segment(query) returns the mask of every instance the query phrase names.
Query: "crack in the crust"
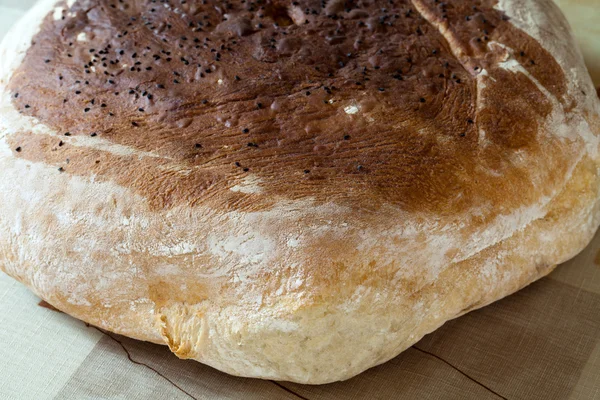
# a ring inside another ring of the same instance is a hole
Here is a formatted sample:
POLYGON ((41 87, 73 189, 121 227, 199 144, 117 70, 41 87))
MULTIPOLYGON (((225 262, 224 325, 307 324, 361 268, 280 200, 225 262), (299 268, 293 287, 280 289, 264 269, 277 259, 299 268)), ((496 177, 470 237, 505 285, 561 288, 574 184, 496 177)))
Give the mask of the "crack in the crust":
POLYGON ((476 131, 479 132, 477 121, 478 113, 479 115, 480 93, 480 84, 479 80, 480 72, 474 74, 474 71, 469 64, 472 60, 466 55, 467 51, 452 34, 448 27, 443 25, 443 22, 436 21, 433 14, 421 0, 410 0, 413 6, 416 10, 432 27, 438 31, 447 44, 452 54, 467 73, 469 76, 474 77, 475 91, 475 97, 474 101, 475 107, 473 119, 475 124, 476 131))
POLYGON ((418 351, 428 355, 444 363, 468 379, 489 392, 493 394, 499 398, 504 400, 508 400, 508 399, 495 391, 467 374, 449 362, 442 358, 428 351, 424 350, 420 348, 415 345, 411 347, 418 351))
POLYGON ((126 354, 129 361, 137 365, 143 366, 153 371, 183 393, 190 397, 191 399, 198 400, 198 399, 171 380, 160 372, 154 368, 149 365, 139 361, 133 359, 129 351, 122 342, 115 337, 109 333, 99 328, 92 326, 92 327, 110 338, 114 341, 119 344, 126 354))
POLYGON ((60 313, 62 313, 63 312, 59 310, 53 306, 49 303, 43 300, 40 300, 38 304, 38 306, 60 313))
POLYGON ((297 393, 283 385, 276 381, 272 380, 269 381, 274 384, 284 390, 298 398, 304 400, 309 400, 309 399, 297 393))
POLYGON ((434 19, 434 15, 421 0, 410 0, 413 6, 416 10, 432 27, 436 29, 445 40, 450 50, 456 59, 470 76, 474 76, 473 70, 469 68, 469 62, 470 60, 465 49, 459 44, 453 43, 458 41, 452 37, 452 34, 449 29, 434 19))
MULTIPOLYGON (((137 365, 143 366, 151 370, 164 379, 176 388, 191 398, 195 400, 199 400, 160 372, 151 366, 142 362, 133 359, 129 351, 122 342, 115 337, 109 333, 97 327, 87 324, 90 327, 92 327, 108 337, 120 345, 120 346, 126 354, 129 361, 137 365)), ((289 393, 302 400, 310 400, 279 383, 275 381, 271 380, 270 382, 274 384, 289 393)))

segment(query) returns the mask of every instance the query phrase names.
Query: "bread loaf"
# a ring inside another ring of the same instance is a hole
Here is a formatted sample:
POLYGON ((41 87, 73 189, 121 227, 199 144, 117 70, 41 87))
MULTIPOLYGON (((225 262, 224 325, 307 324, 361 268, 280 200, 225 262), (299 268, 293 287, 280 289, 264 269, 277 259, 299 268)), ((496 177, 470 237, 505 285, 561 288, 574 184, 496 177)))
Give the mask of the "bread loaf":
POLYGON ((599 223, 599 102, 567 22, 551 0, 459 0, 443 3, 433 0, 172 1, 42 0, 11 31, 0 47, 0 267, 53 306, 98 327, 135 338, 168 345, 178 357, 195 359, 231 374, 316 384, 346 379, 395 356, 446 321, 501 298, 549 273, 556 265, 574 256, 589 242, 599 223))

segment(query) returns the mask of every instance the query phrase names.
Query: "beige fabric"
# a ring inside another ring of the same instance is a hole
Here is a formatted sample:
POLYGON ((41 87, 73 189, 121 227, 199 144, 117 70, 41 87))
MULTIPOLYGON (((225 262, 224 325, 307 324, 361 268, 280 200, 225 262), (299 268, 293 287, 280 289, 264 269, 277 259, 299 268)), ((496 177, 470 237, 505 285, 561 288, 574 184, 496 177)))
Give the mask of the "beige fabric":
POLYGON ((600 2, 597 0, 554 0, 563 10, 571 24, 576 37, 582 50, 589 71, 596 86, 600 86, 600 40, 597 39, 600 37, 600 2))
MULTIPOLYGON (((175 359, 166 348, 117 336, 110 337, 62 314, 38 306, 38 301, 23 286, 0 274, 0 352, 0 398, 17 399, 117 399, 182 398, 211 399, 215 398, 274 399, 386 398, 477 399, 600 399, 600 234, 583 253, 559 268, 550 276, 503 300, 448 323, 396 358, 345 382, 321 386, 307 386, 232 377, 195 362, 175 359)), ((0 26, 4 26, 19 12, 10 13, 0 7, 0 26)), ((598 0, 587 0, 589 6, 598 0)))

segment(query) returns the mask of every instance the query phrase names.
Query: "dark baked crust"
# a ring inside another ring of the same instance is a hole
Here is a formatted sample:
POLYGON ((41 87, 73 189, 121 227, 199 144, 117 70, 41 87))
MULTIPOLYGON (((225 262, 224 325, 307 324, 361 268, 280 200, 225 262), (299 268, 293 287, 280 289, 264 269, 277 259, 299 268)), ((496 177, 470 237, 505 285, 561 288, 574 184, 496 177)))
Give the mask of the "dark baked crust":
POLYGON ((329 1, 324 8, 319 1, 271 2, 119 2, 86 0, 75 3, 70 11, 76 16, 56 20, 49 14, 10 85, 17 108, 61 132, 101 138, 160 156, 148 159, 115 156, 106 152, 63 145, 54 138, 24 134, 13 138, 14 147, 21 147, 18 157, 50 163, 70 174, 91 175, 135 189, 158 208, 207 202, 218 209, 259 210, 283 199, 315 198, 320 202, 334 202, 359 210, 377 210, 384 202, 412 212, 458 213, 488 202, 490 215, 498 211, 496 204, 509 209, 528 204, 539 195, 530 191, 532 176, 511 162, 515 151, 539 152, 538 127, 551 111, 551 101, 524 75, 518 76, 497 66, 507 51, 487 44, 497 40, 513 49, 524 68, 565 105, 565 76, 554 58, 533 39, 514 27, 492 1, 442 3, 418 0, 417 5, 450 31, 446 37, 420 14, 409 0, 362 2, 329 1), (227 190, 251 173, 265 183, 261 196, 227 190), (477 110, 477 76, 483 70, 494 77, 479 94, 488 100, 477 110), (164 173, 174 164, 186 174, 164 173), (134 180, 129 171, 144 171, 134 180), (85 42, 76 40, 82 31, 87 36, 85 42))

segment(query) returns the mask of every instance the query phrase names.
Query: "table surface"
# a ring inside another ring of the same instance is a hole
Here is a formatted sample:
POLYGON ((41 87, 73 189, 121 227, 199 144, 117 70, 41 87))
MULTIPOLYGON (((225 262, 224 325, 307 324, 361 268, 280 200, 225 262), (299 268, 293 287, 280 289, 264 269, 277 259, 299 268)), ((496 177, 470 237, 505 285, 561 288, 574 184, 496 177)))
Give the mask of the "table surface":
MULTIPOLYGON (((397 357, 348 381, 326 385, 314 386, 232 377, 196 362, 177 359, 164 347, 105 333, 48 307, 18 283, 0 272, 0 399, 216 399, 422 399, 600 399, 600 233, 586 250, 548 276, 507 298, 448 323, 397 357)), ((557 0, 571 20, 596 83, 600 81, 600 0, 557 0)), ((33 4, 33 0, 0 0, 0 37, 6 33, 12 23, 33 4)))

